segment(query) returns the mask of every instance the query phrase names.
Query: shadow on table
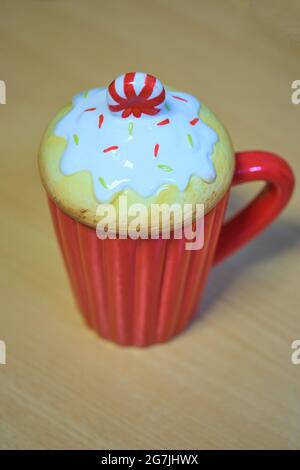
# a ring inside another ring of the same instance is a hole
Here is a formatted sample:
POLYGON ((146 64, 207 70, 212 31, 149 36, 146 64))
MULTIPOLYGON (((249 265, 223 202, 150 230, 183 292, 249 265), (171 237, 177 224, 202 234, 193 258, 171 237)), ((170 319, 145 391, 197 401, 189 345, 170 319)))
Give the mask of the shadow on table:
POLYGON ((298 245, 300 248, 300 225, 292 221, 281 221, 279 220, 246 246, 230 257, 224 262, 214 268, 209 275, 207 286, 212 282, 214 286, 214 292, 209 292, 209 288, 205 290, 202 300, 197 309, 197 313, 192 323, 201 319, 210 311, 212 306, 218 299, 222 297, 224 291, 230 287, 240 275, 250 267, 254 265, 258 266, 263 263, 272 258, 276 259, 279 255, 298 245))

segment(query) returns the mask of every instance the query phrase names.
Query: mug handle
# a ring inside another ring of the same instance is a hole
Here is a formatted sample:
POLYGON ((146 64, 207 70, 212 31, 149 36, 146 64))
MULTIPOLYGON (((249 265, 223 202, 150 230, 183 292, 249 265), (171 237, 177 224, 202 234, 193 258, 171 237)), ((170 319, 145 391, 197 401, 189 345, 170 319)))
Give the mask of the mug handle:
POLYGON ((290 167, 287 162, 277 155, 264 151, 244 151, 236 153, 236 167, 232 182, 232 186, 258 180, 266 181, 266 185, 263 189, 248 205, 229 220, 224 223, 221 229, 214 260, 215 265, 244 245, 252 239, 275 219, 287 204, 292 194, 294 186, 294 176, 290 167))

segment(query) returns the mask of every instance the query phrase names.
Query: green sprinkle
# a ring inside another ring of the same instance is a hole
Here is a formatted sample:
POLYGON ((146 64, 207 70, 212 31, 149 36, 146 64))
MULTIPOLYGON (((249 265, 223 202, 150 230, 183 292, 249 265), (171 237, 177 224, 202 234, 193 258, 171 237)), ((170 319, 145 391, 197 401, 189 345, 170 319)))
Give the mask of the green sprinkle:
POLYGON ((88 97, 89 91, 90 90, 87 90, 83 92, 83 97, 86 98, 88 97))
POLYGON ((128 126, 128 128, 129 136, 133 137, 132 136, 133 130, 134 125, 131 121, 128 126))
POLYGON ((79 138, 77 134, 74 134, 73 137, 75 144, 78 145, 79 143, 79 138))
POLYGON ((187 137, 189 142, 191 146, 192 148, 193 146, 193 140, 191 134, 187 134, 187 137))
POLYGON ((169 172, 173 171, 173 168, 167 165, 161 164, 159 164, 156 166, 164 171, 169 172))
POLYGON ((102 177, 98 177, 100 178, 98 179, 101 184, 105 189, 109 189, 105 181, 102 177))
POLYGON ((170 108, 170 107, 168 103, 165 103, 165 107, 169 112, 170 108))

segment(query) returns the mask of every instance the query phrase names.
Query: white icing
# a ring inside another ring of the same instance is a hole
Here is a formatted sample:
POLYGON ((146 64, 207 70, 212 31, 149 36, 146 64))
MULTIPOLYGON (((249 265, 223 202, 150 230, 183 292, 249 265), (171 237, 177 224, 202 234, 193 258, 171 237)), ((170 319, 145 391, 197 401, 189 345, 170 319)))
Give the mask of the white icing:
POLYGON ((216 173, 211 158, 214 146, 218 139, 217 134, 200 119, 194 126, 189 122, 198 116, 201 105, 197 99, 189 94, 170 91, 166 91, 166 106, 155 116, 142 115, 139 119, 132 115, 127 118, 123 118, 109 110, 106 98, 106 88, 96 89, 74 96, 72 110, 57 123, 54 134, 67 139, 67 146, 61 159, 61 170, 63 174, 68 175, 81 171, 88 171, 92 177, 96 196, 99 202, 109 202, 117 192, 130 187, 144 197, 151 196, 166 184, 176 184, 180 191, 184 191, 192 175, 197 175, 208 183, 215 181, 216 173), (158 126, 157 123, 169 118, 170 124, 158 126), (117 150, 103 152, 103 150, 113 146, 118 146, 117 150), (104 117, 103 123, 99 129, 99 117, 102 113, 104 117), (159 144, 158 155, 154 158, 154 147, 159 144), (187 100, 187 102, 173 98, 174 95, 187 100), (97 108, 93 111, 84 111, 90 108, 97 108))

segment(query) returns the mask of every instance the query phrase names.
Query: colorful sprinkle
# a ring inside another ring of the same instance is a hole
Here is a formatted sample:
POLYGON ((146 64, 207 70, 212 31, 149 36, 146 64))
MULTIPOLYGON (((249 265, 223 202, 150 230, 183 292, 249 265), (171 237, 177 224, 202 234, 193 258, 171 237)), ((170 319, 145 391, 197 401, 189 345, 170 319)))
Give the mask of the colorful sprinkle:
POLYGON ((170 120, 169 119, 165 119, 157 123, 158 126, 162 126, 170 123, 170 120))
POLYGON ((184 102, 188 102, 189 101, 184 98, 174 95, 172 97, 176 99, 184 102))
POLYGON ((104 115, 102 114, 99 115, 98 127, 101 128, 102 125, 104 121, 104 115))
POLYGON ((87 90, 83 92, 83 97, 86 98, 88 97, 89 91, 90 90, 87 90))
POLYGON ((132 137, 134 124, 131 122, 130 122, 128 126, 128 132, 130 137, 132 137))
POLYGON ((199 118, 195 118, 191 120, 190 123, 193 127, 199 120, 199 118))
POLYGON ((187 134, 187 138, 191 146, 192 148, 193 146, 193 140, 191 134, 187 134))
POLYGON ((111 146, 103 150, 104 154, 105 153, 112 151, 117 150, 119 147, 115 145, 116 146, 111 146))
POLYGON ((103 177, 99 177, 98 179, 100 183, 105 189, 109 189, 103 177))
POLYGON ((94 107, 92 108, 88 108, 84 110, 84 112, 88 112, 96 110, 96 108, 94 107))
POLYGON ((154 149, 154 157, 157 157, 159 149, 159 144, 155 144, 154 149))
POLYGON ((164 171, 169 172, 173 171, 173 168, 167 165, 161 164, 159 164, 156 166, 164 171))
POLYGON ((165 103, 165 107, 169 112, 170 108, 170 105, 167 103, 165 103))
POLYGON ((75 144, 78 145, 79 143, 79 138, 77 134, 74 134, 73 137, 75 144))

